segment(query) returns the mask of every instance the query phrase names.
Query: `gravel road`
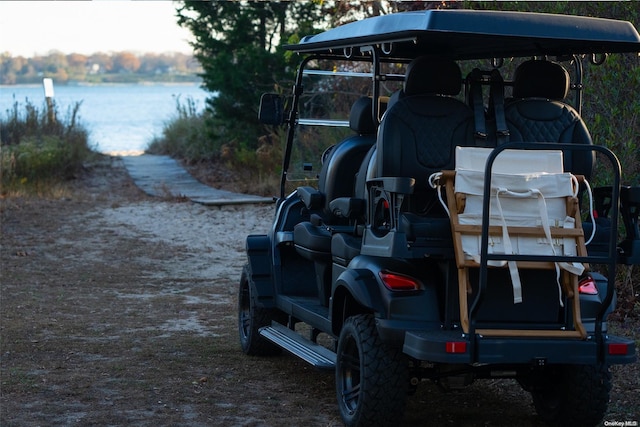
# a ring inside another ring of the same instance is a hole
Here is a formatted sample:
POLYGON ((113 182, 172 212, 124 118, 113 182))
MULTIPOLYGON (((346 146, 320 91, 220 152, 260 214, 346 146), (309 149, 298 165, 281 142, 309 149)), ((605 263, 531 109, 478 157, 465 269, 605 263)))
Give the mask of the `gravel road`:
MULTIPOLYGON (((273 215, 273 205, 211 208, 176 199, 155 199, 144 195, 132 183, 117 157, 90 166, 84 174, 53 197, 7 197, 0 199, 2 225, 0 327, 0 426, 13 426, 293 426, 341 426, 335 402, 333 374, 317 371, 290 355, 267 358, 246 357, 239 349, 236 327, 236 287, 244 260, 244 239, 247 234, 265 232, 273 215)), ((425 382, 409 400, 405 425, 414 426, 468 425, 473 426, 544 426, 535 413, 529 394, 512 381, 479 381, 464 390, 443 393, 435 385, 425 382)), ((606 421, 640 421, 640 371, 638 363, 614 368, 614 387, 606 421)), ((637 318, 615 324, 619 333, 639 339, 637 318)))

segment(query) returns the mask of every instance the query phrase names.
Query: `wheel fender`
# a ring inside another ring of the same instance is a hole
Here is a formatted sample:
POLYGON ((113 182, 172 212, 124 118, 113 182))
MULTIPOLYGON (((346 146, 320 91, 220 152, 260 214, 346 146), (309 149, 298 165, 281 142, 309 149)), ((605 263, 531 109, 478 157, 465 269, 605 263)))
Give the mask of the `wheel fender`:
POLYGON ((334 284, 333 295, 331 306, 332 321, 334 332, 340 331, 343 320, 356 312, 369 312, 376 313, 381 316, 385 316, 386 312, 381 293, 380 287, 374 275, 370 270, 362 269, 349 269, 342 272, 334 284), (357 305, 350 307, 346 305, 355 302, 357 305))
MULTIPOLYGON (((601 301, 604 300, 608 290, 609 283, 606 277, 599 273, 591 273, 594 280, 600 296, 601 296, 601 301)), ((605 320, 608 315, 616 309, 617 303, 617 293, 614 285, 613 292, 613 297, 610 304, 605 313, 604 318, 605 320)))
POLYGON ((253 289, 256 303, 267 308, 274 306, 274 286, 271 266, 270 247, 270 240, 268 236, 264 235, 249 235, 246 240, 246 249, 248 261, 247 270, 247 277, 253 289))

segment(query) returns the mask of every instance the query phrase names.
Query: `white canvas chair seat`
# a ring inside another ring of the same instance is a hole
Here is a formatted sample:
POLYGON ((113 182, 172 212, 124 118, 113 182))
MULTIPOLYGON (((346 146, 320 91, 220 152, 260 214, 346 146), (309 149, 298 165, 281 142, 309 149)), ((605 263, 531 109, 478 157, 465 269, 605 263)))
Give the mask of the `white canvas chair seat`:
MULTIPOLYGON (((550 243, 547 237, 537 237, 515 236, 510 238, 512 250, 510 252, 505 249, 505 241, 502 235, 493 234, 489 236, 488 254, 505 254, 510 253, 524 255, 558 255, 577 256, 575 239, 569 238, 552 238, 550 243)), ((490 217, 490 226, 504 227, 505 223, 507 227, 543 227, 540 218, 533 216, 525 216, 513 218, 502 218, 498 216, 490 217)), ((481 235, 475 236, 467 235, 462 240, 464 253, 467 259, 472 259, 479 263, 481 235)), ((478 214, 459 214, 459 224, 466 225, 481 225, 482 216, 478 214)), ((575 228, 575 220, 570 217, 566 217, 564 222, 555 226, 566 229, 575 228)), ((500 262, 499 266, 504 266, 507 262, 500 262)))
MULTIPOLYGON (((567 173, 547 174, 507 174, 493 173, 490 209, 490 225, 505 227, 541 227, 546 233, 550 227, 563 228, 574 228, 575 220, 567 214, 566 197, 576 197, 577 183, 572 175, 567 173)), ((493 245, 488 249, 493 253, 505 253, 535 255, 576 255, 576 243, 574 239, 562 240, 548 238, 545 232, 545 237, 526 237, 518 236, 511 239, 513 251, 505 251, 504 245, 509 242, 492 236, 493 245)), ((457 170, 455 184, 456 193, 465 194, 465 208, 464 213, 459 214, 459 223, 469 225, 481 225, 482 218, 483 184, 484 173, 466 170, 457 170)), ((462 236, 463 252, 471 257, 480 257, 480 248, 473 236, 462 236)))

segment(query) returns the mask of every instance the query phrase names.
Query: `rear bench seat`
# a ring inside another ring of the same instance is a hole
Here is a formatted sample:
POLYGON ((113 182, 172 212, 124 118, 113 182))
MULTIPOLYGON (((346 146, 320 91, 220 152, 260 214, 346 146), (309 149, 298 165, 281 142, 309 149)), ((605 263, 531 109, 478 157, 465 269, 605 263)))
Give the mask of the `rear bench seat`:
POLYGON ((351 208, 353 216, 363 215, 365 202, 350 202, 354 194, 356 175, 364 158, 375 141, 376 125, 373 120, 372 101, 370 97, 362 97, 355 102, 350 112, 350 126, 357 134, 338 143, 331 149, 323 163, 319 176, 318 189, 311 187, 300 187, 296 191, 309 211, 314 212, 310 221, 302 222, 294 226, 294 245, 298 254, 314 262, 319 292, 325 304, 328 304, 330 285, 332 234, 331 229, 349 229, 349 215, 336 215, 331 205, 335 199, 347 200, 344 210, 348 208, 350 203, 355 203, 351 208))

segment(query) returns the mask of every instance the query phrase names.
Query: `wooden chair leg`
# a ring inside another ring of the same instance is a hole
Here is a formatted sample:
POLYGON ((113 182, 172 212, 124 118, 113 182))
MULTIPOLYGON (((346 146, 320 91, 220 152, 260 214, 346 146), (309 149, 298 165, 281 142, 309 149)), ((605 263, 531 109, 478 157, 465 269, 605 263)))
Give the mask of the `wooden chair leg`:
POLYGON ((567 276, 571 284, 572 291, 572 295, 571 299, 572 303, 574 329, 579 332, 581 338, 585 339, 587 335, 583 325, 581 321, 581 317, 580 302, 578 284, 578 277, 574 274, 566 273, 565 271, 564 275, 567 276))
POLYGON ((459 290, 460 322, 464 333, 469 333, 468 303, 468 299, 467 296, 469 292, 470 288, 468 277, 468 268, 458 268, 459 290))

